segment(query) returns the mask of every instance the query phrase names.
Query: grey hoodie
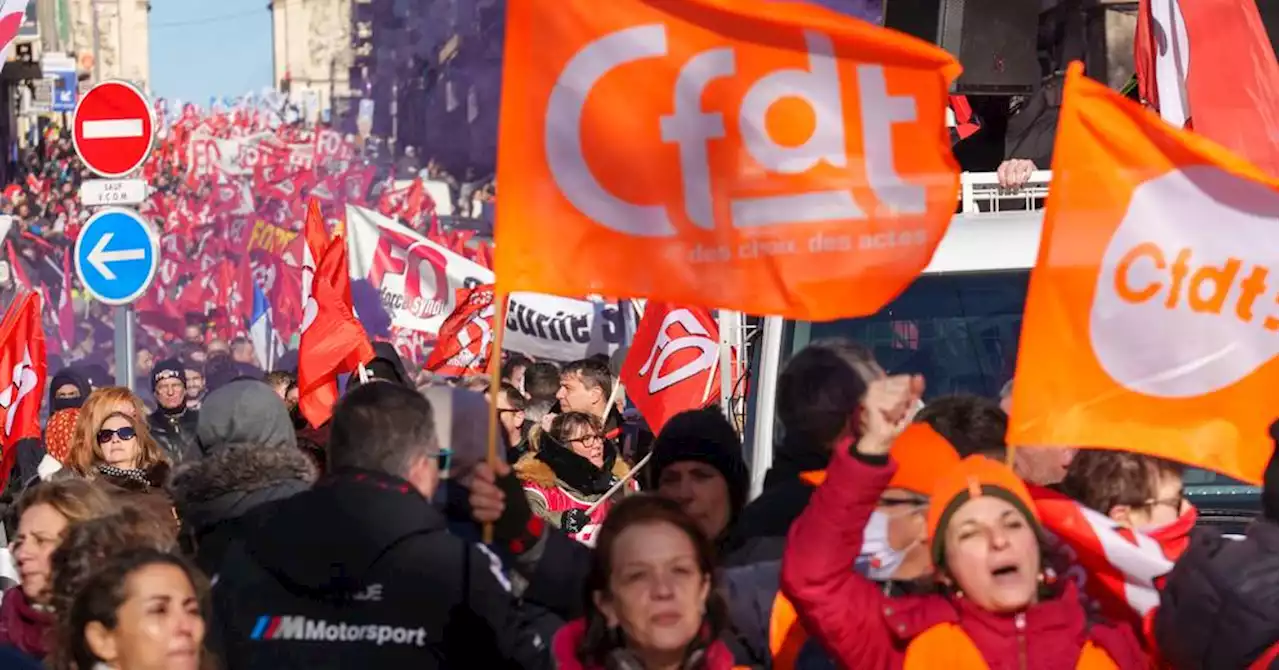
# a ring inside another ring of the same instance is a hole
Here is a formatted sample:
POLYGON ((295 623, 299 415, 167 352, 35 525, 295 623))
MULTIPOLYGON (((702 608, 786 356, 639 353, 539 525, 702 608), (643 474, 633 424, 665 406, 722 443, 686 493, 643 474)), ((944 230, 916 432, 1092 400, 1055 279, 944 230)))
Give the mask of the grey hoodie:
POLYGON ((201 450, 206 456, 219 447, 234 444, 249 444, 261 447, 283 447, 296 448, 296 435, 287 409, 282 399, 264 381, 243 379, 227 384, 209 394, 202 403, 197 426, 197 437, 201 450))

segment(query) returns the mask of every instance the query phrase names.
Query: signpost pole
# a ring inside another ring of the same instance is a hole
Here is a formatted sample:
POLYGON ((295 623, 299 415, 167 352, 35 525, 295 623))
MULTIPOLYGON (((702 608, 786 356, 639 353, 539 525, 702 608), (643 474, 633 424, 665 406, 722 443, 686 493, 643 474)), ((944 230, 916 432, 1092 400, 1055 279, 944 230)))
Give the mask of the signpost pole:
POLYGON ((116 362, 116 384, 134 390, 135 371, 134 366, 136 355, 135 349, 134 312, 132 304, 118 306, 115 308, 114 321, 115 328, 114 343, 116 362))

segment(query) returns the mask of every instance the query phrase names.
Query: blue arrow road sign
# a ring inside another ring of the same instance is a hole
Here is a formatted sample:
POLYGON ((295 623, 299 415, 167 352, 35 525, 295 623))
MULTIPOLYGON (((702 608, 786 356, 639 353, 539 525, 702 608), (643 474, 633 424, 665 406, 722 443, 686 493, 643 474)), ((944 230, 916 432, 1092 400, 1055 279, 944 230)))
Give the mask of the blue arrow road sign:
POLYGON ((82 284, 93 297, 106 304, 115 305, 129 304, 145 292, 154 278, 159 261, 158 239, 151 227, 132 211, 119 208, 106 208, 93 215, 83 228, 76 242, 74 255, 76 272, 82 284))

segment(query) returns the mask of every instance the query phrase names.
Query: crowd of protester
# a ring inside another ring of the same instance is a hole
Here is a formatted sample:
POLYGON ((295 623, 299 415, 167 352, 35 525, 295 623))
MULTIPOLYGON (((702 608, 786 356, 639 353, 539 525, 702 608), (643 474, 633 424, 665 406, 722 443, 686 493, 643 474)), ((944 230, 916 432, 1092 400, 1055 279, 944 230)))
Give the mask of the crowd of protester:
MULTIPOLYGON (((294 354, 264 372, 249 338, 223 339, 198 317, 173 341, 145 343, 135 354, 133 390, 113 385, 115 360, 102 354, 113 323, 104 307, 88 302, 59 358, 50 360, 44 437, 19 443, 3 496, 8 554, 0 606, 0 667, 69 670, 191 668, 558 668, 564 670, 728 670, 732 668, 1275 668, 1279 605, 1276 458, 1269 464, 1258 517, 1240 539, 1198 524, 1177 464, 1125 451, 1006 445, 1008 388, 999 398, 953 395, 926 398, 927 378, 887 374, 868 349, 843 339, 815 342, 790 358, 777 381, 777 417, 783 429, 760 494, 753 497, 740 434, 717 407, 691 409, 668 420, 655 435, 633 415, 604 356, 560 364, 508 353, 493 393, 488 378, 440 379, 406 364, 391 344, 376 342, 366 381, 349 378, 329 422, 313 427, 300 412, 294 354), (1038 501, 1049 494, 1068 497, 1119 527, 1158 543, 1175 567, 1155 581, 1159 603, 1141 615, 1100 602, 1067 549, 1052 539, 1038 501), (496 404, 500 458, 488 461, 487 400, 496 404)), ((68 140, 54 132, 24 164, 23 179, 4 190, 0 211, 11 215, 0 292, 66 281, 63 259, 85 217, 73 196, 82 178, 68 140)), ((472 174, 459 180, 408 150, 390 170, 400 179, 418 175, 447 183, 458 205, 491 203, 495 185, 472 174)), ((1034 165, 1026 161, 1001 165, 1001 184, 1025 183, 1034 165)), ((156 178, 159 189, 187 188, 171 173, 156 178)))
POLYGON ((749 476, 738 434, 716 406, 675 415, 655 436, 624 412, 607 360, 595 357, 562 365, 509 355, 497 399, 502 457, 488 463, 484 380, 426 381, 409 371, 390 347, 378 346, 366 380, 350 379, 329 423, 313 428, 300 417, 293 375, 253 369, 243 342, 204 346, 203 386, 193 387, 191 361, 163 359, 148 368, 147 398, 70 367, 51 376, 44 440, 25 446, 37 466, 11 478, 6 528, 16 578, 0 600, 0 666, 67 669, 416 667, 629 668, 1227 668, 1264 667, 1277 640, 1276 461, 1271 458, 1260 516, 1241 540, 1198 528, 1176 464, 1123 451, 1018 449, 1010 460, 1000 399, 945 395, 922 403, 927 379, 885 374, 868 350, 850 341, 816 341, 789 360, 777 385, 777 415, 784 429, 761 495, 749 500, 749 476), (1045 531, 1035 492, 1046 486, 1182 554, 1160 585, 1160 603, 1147 618, 1112 616, 1089 599, 1045 531))

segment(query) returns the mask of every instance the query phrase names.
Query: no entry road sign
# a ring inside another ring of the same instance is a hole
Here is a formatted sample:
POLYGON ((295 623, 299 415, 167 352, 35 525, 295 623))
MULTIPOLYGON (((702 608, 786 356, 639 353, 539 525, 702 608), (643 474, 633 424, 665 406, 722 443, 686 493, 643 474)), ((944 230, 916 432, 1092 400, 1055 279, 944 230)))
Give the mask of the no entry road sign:
POLYGON ((78 156, 94 172, 104 177, 111 178, 124 176, 141 166, 151 152, 155 125, 151 105, 141 91, 131 84, 121 81, 106 81, 95 86, 86 93, 75 109, 73 124, 73 143, 78 156))
POLYGON ((144 293, 154 278, 159 261, 158 239, 153 230, 134 211, 118 208, 106 208, 90 217, 76 241, 74 252, 75 271, 85 289, 97 300, 110 305, 123 305, 131 303, 144 293))

